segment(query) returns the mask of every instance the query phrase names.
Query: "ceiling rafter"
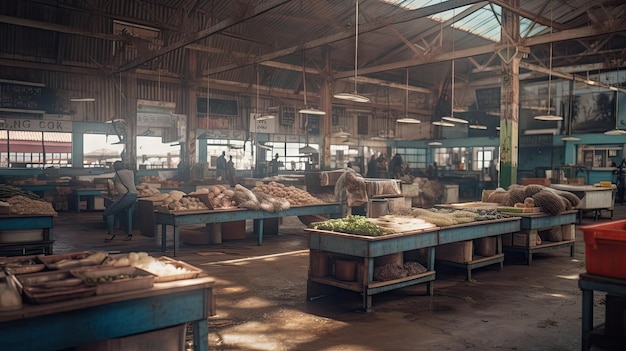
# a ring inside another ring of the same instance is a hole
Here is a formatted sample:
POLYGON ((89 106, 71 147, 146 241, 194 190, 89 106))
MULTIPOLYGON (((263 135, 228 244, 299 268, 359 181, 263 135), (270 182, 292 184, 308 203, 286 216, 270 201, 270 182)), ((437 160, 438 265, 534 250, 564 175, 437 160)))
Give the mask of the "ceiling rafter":
POLYGON ((139 57, 125 64, 118 68, 118 71, 124 71, 132 69, 144 63, 192 43, 228 28, 251 19, 293 0, 269 0, 259 4, 250 15, 237 18, 231 17, 221 21, 218 23, 207 28, 187 36, 183 39, 166 46, 149 55, 139 57))
MULTIPOLYGON (((409 39, 411 42, 422 41, 426 46, 428 50, 424 54, 430 52, 435 45, 436 40, 441 36, 441 29, 439 28, 449 26, 453 23, 453 19, 449 19, 423 32, 418 34, 414 37, 409 39), (429 44, 425 39, 435 33, 439 33, 429 44)), ((481 2, 474 4, 454 17, 457 21, 466 17, 481 8, 485 6, 488 2, 481 2)), ((405 51, 404 46, 400 45, 399 47, 389 52, 380 55, 371 61, 363 63, 365 67, 373 62, 377 62, 384 57, 394 57, 405 51)))
MULTIPOLYGON (((482 2, 481 0, 450 0, 443 3, 424 7, 419 9, 407 11, 401 14, 380 18, 372 22, 359 26, 359 34, 377 30, 393 24, 411 21, 455 8, 482 2)), ((324 37, 316 39, 294 46, 259 56, 250 58, 246 64, 250 65, 268 60, 270 60, 305 50, 314 48, 353 37, 355 35, 353 29, 349 29, 324 37)), ((237 65, 230 64, 209 69, 204 71, 204 75, 223 72, 239 68, 237 65)))
POLYGON ((495 4, 516 14, 543 25, 549 27, 553 28, 560 31, 564 30, 569 29, 569 27, 548 18, 546 18, 538 14, 523 9, 518 7, 513 6, 502 0, 490 0, 490 2, 495 4))
POLYGON ((10 24, 12 25, 32 28, 68 34, 72 34, 107 40, 128 41, 130 37, 114 34, 95 32, 90 31, 79 28, 72 27, 45 22, 38 21, 15 17, 0 15, 0 23, 10 24))

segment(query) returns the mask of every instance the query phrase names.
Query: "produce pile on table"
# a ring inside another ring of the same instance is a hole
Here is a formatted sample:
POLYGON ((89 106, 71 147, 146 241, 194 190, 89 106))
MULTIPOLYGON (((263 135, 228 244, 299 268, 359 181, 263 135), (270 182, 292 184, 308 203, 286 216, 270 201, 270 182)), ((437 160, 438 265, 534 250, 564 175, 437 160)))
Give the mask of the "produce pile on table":
POLYGON ((234 200, 235 191, 232 190, 222 185, 214 185, 207 188, 202 188, 190 193, 189 195, 196 196, 206 196, 206 199, 210 202, 212 209, 222 209, 237 208, 236 203, 234 200))
POLYGON ((376 218, 368 218, 361 216, 351 215, 344 218, 334 219, 319 222, 311 223, 308 228, 352 234, 371 236, 381 236, 389 234, 416 231, 436 227, 443 227, 479 221, 494 220, 514 216, 514 214, 501 213, 494 209, 465 209, 461 210, 451 209, 441 209, 433 208, 429 209, 415 208, 408 208, 391 215, 387 215, 376 218))
POLYGON ((145 183, 141 183, 137 185, 136 186, 137 192, 137 196, 140 197, 148 197, 158 195, 162 194, 161 193, 157 188, 150 187, 149 184, 145 183))
POLYGON ((535 207, 540 207, 541 211, 552 215, 557 215, 568 210, 576 209, 580 206, 581 200, 574 194, 567 191, 558 190, 538 184, 533 184, 525 186, 524 185, 511 185, 507 190, 499 188, 489 194, 489 196, 483 201, 488 202, 497 203, 503 206, 510 206, 520 208, 535 207))
POLYGON ((3 200, 10 205, 10 213, 17 215, 49 215, 56 216, 57 214, 53 207, 51 203, 45 201, 40 199, 38 200, 28 197, 21 195, 16 195, 11 197, 3 200))
POLYGON ((10 185, 0 184, 0 200, 2 203, 3 210, 9 209, 10 214, 19 215, 51 215, 56 216, 57 214, 51 203, 43 200, 40 197, 33 193, 10 185))
MULTIPOLYGON (((100 294, 105 294, 150 287, 154 283, 195 278, 204 272, 201 269, 165 256, 157 258, 151 257, 145 252, 133 252, 125 254, 110 255, 105 252, 77 252, 64 254, 13 257, 7 258, 0 258, 0 276, 5 274, 16 287, 18 301, 9 305, 20 308, 23 298, 25 302, 39 304, 80 298, 100 294)), ((0 308, 7 307, 2 304, 0 308)))
POLYGON ((272 213, 289 209, 291 205, 285 198, 275 196, 273 191, 278 190, 275 187, 263 189, 256 186, 252 191, 238 184, 235 187, 235 200, 238 206, 252 210, 263 210, 272 213), (266 193, 262 190, 271 191, 271 193, 266 193))
POLYGON ((343 233, 370 236, 381 236, 393 233, 393 232, 373 223, 366 217, 355 215, 350 215, 344 218, 331 219, 326 221, 312 223, 308 226, 313 229, 324 230, 343 233))
POLYGON ((162 200, 163 204, 170 210, 177 211, 200 210, 207 210, 208 208, 199 198, 193 197, 189 197, 183 192, 175 190, 171 190, 167 195, 167 197, 162 200))
POLYGON ((271 182, 267 184, 255 187, 252 191, 256 193, 260 192, 277 198, 284 198, 289 202, 291 206, 300 206, 320 204, 324 204, 323 201, 313 196, 307 191, 297 188, 294 186, 285 186, 283 183, 271 182))
POLYGON ((293 206, 301 206, 323 204, 327 202, 313 196, 304 190, 274 182, 270 182, 269 184, 258 186, 250 190, 241 185, 237 184, 233 190, 220 184, 198 189, 187 196, 184 192, 173 190, 166 194, 157 194, 146 197, 150 200, 162 203, 171 211, 218 209, 244 208, 252 210, 261 210, 273 213, 286 210, 293 206))

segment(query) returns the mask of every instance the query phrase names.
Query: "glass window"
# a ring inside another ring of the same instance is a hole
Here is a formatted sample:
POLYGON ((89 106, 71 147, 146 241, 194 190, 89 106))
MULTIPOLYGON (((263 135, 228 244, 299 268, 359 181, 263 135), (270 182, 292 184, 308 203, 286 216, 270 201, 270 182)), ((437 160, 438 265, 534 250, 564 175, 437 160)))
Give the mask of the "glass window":
POLYGON ((121 154, 124 149, 124 145, 120 144, 116 144, 118 140, 117 136, 113 136, 98 134, 83 134, 83 150, 84 156, 83 163, 83 167, 105 167, 117 160, 121 160, 121 154))

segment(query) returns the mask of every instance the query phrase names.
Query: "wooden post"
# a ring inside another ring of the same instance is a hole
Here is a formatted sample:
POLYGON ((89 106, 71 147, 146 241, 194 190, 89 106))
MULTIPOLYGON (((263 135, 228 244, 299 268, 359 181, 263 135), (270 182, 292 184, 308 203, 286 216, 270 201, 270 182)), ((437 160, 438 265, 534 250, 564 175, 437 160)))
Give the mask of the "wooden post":
MULTIPOLYGON (((501 42, 503 45, 498 51, 502 68, 501 90, 500 145, 500 160, 499 185, 505 188, 517 182, 518 158, 519 101, 519 64, 521 59, 521 55, 515 43, 519 37, 519 16, 516 14, 503 8, 501 42)), ((507 0, 508 3, 515 7, 519 7, 519 0, 507 0)))
POLYGON ((136 170, 137 168, 137 88, 137 77, 135 72, 128 72, 126 75, 126 90, 125 95, 126 99, 125 104, 125 113, 124 117, 126 121, 125 151, 126 155, 126 162, 131 169, 136 170))
POLYGON ((322 85, 320 88, 320 110, 325 111, 326 115, 322 116, 323 120, 321 131, 322 135, 322 139, 320 163, 320 170, 330 169, 331 160, 330 147, 331 143, 332 121, 332 104, 331 100, 332 92, 332 87, 330 79, 329 80, 331 66, 330 59, 330 49, 327 45, 322 48, 322 55, 324 62, 324 70, 326 73, 323 80, 322 85))

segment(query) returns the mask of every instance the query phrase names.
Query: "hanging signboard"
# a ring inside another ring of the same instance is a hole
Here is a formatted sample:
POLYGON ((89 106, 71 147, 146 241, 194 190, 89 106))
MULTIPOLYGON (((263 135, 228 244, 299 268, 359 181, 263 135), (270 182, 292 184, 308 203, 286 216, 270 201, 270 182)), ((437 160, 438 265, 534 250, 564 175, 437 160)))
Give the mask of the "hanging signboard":
POLYGON ((276 133, 276 118, 269 119, 265 120, 257 120, 256 117, 261 117, 261 114, 250 113, 250 132, 257 133, 276 133))
POLYGON ((0 123, 0 129, 8 130, 31 131, 54 132, 72 132, 72 121, 61 121, 34 119, 5 119, 5 123, 0 123))
POLYGON ((137 100, 137 124, 138 132, 141 132, 142 127, 163 128, 176 128, 178 122, 182 117, 186 122, 186 115, 180 115, 174 114, 176 105, 174 102, 169 102, 145 100, 137 100))

